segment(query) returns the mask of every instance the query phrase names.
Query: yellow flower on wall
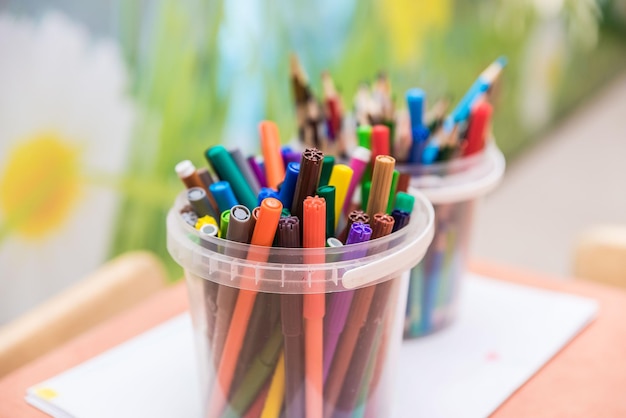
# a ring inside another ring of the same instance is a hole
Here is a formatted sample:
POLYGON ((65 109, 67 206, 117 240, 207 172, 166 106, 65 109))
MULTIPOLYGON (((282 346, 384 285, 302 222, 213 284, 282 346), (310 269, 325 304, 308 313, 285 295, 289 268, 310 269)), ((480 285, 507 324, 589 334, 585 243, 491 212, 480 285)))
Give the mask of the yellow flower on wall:
POLYGON ((377 11, 387 32, 393 59, 395 64, 403 65, 419 59, 423 51, 424 43, 430 31, 445 30, 451 21, 451 0, 377 0, 377 11))
POLYGON ((97 185, 89 179, 117 176, 123 173, 132 132, 135 110, 126 93, 127 75, 117 43, 91 39, 86 29, 58 13, 47 13, 38 21, 0 13, 0 169, 0 324, 64 288, 96 268, 106 259, 115 225, 118 195, 115 190, 97 185))

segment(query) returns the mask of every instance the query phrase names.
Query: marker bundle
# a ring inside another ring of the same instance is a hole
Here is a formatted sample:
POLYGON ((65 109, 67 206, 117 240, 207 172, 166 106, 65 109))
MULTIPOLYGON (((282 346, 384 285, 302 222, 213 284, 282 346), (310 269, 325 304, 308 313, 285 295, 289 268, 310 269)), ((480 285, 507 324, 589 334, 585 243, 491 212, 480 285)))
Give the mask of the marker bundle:
POLYGON ((345 215, 346 201, 355 171, 348 165, 336 164, 315 147, 306 148, 295 163, 293 153, 280 148, 277 127, 267 120, 259 125, 264 159, 236 158, 222 146, 211 147, 205 155, 216 177, 203 185, 197 181, 197 170, 187 162, 179 164, 176 171, 188 188, 178 199, 168 218, 168 250, 185 271, 200 356, 207 417, 328 417, 384 416, 390 408, 392 386, 389 360, 400 341, 404 310, 399 302, 406 300, 409 269, 420 261, 433 236, 433 209, 421 195, 412 195, 393 187, 395 159, 388 155, 378 155, 371 169, 370 193, 345 215), (256 194, 250 182, 252 177, 260 188, 256 194))

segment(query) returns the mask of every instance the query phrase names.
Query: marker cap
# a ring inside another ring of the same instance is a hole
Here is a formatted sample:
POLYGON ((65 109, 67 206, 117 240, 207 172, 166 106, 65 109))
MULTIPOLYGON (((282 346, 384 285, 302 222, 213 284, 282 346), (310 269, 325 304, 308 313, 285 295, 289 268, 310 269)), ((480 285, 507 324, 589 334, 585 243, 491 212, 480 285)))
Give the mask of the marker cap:
POLYGON ((193 174, 196 170, 196 169, 193 163, 189 160, 184 160, 175 165, 175 170, 180 179, 188 177, 193 174))

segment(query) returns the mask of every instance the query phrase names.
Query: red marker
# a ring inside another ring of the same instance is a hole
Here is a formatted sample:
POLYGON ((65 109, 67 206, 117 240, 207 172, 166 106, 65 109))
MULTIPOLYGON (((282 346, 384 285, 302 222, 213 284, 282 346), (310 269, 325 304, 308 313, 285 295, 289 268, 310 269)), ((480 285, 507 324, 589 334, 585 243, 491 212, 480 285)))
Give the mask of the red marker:
POLYGON ((493 109, 492 105, 485 101, 481 101, 474 106, 471 111, 468 128, 466 136, 465 146, 463 152, 463 156, 467 156, 479 152, 484 149, 486 136, 489 123, 493 109))

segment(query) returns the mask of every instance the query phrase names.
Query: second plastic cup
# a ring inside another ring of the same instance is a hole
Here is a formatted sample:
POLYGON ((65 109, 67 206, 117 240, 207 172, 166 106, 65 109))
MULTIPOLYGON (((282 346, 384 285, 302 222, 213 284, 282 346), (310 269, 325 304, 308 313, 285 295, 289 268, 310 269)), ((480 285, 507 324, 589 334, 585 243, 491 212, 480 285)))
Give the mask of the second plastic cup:
POLYGON ((416 188, 426 195, 433 205, 435 212, 435 234, 432 244, 422 262, 412 269, 407 301, 404 334, 405 338, 419 337, 442 329, 455 318, 461 278, 465 273, 475 207, 478 200, 498 185, 503 175, 505 166, 504 157, 497 147, 491 143, 482 153, 449 162, 424 166, 404 166, 399 169, 411 175, 411 186, 416 188))
POLYGON ((402 337, 402 328, 410 269, 422 259, 433 237, 434 213, 431 204, 418 192, 410 222, 406 227, 387 236, 363 243, 334 248, 314 249, 259 247, 201 235, 183 220, 180 211, 186 203, 184 194, 180 195, 167 217, 168 251, 185 271, 197 350, 205 417, 278 416, 293 417, 316 416, 332 417, 389 416, 392 405, 394 363, 402 337))

